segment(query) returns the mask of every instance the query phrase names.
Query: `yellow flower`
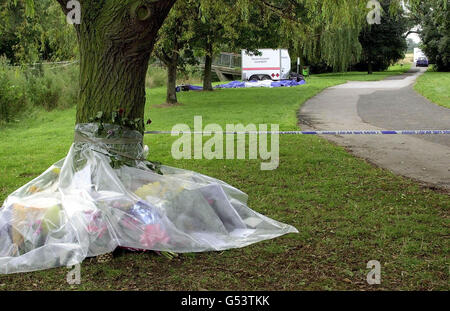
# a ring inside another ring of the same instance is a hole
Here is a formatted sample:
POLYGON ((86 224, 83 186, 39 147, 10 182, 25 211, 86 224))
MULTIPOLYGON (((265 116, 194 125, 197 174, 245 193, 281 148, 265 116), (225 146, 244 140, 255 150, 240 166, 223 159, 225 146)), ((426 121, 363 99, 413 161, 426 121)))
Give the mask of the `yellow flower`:
POLYGON ((34 185, 32 187, 31 185, 28 189, 28 192, 33 194, 41 191, 42 190, 38 187, 34 185))
POLYGON ((162 188, 161 183, 159 182, 155 182, 143 186, 136 190, 135 194, 142 198, 144 198, 148 196, 153 196, 161 192, 162 188))
POLYGON ((55 168, 51 171, 54 173, 58 175, 60 174, 61 170, 60 168, 55 168))

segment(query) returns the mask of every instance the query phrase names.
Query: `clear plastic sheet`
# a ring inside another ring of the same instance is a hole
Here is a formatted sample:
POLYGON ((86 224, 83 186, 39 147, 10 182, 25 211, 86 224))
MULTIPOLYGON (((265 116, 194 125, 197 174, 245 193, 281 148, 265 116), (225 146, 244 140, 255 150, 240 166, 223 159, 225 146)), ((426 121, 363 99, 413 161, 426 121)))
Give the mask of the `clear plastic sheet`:
POLYGON ((170 251, 175 253, 213 251, 243 247, 256 242, 277 237, 285 234, 298 232, 294 227, 275 221, 256 212, 247 207, 247 194, 219 180, 190 171, 165 166, 161 167, 162 176, 148 168, 142 143, 142 135, 136 131, 125 131, 114 125, 104 125, 109 137, 120 134, 120 138, 98 138, 98 124, 78 124, 75 133, 75 140, 66 158, 56 163, 41 175, 13 193, 7 198, 0 210, 0 273, 4 274, 33 271, 81 263, 86 258, 112 252, 117 246, 142 250, 170 251), (116 154, 133 159, 133 166, 124 166, 114 169, 111 165, 110 154, 116 154))

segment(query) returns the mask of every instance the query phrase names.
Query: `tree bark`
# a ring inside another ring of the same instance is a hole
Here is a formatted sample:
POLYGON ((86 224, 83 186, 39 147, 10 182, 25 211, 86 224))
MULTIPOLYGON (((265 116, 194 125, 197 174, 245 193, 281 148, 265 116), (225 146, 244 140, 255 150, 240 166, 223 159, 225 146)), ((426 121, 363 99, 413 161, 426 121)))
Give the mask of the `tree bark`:
POLYGON ((373 74, 373 65, 371 61, 369 61, 368 64, 368 74, 371 75, 373 74))
MULTIPOLYGON (((144 117, 145 97, 145 79, 150 55, 154 46, 157 33, 176 0, 155 1, 151 0, 81 0, 82 17, 81 24, 76 26, 80 50, 80 86, 76 123, 85 123, 102 111, 104 116, 111 116, 113 112, 123 109, 123 116, 131 120, 144 117)), ((63 11, 67 0, 58 0, 61 4, 63 11)))
POLYGON ((212 82, 212 68, 213 48, 212 44, 208 42, 207 51, 205 59, 204 74, 203 86, 203 90, 208 91, 213 91, 212 82))
POLYGON ((177 98, 176 86, 177 76, 178 58, 178 54, 175 50, 172 55, 172 58, 169 64, 167 64, 168 72, 167 94, 166 99, 166 103, 169 104, 176 104, 178 103, 177 98))

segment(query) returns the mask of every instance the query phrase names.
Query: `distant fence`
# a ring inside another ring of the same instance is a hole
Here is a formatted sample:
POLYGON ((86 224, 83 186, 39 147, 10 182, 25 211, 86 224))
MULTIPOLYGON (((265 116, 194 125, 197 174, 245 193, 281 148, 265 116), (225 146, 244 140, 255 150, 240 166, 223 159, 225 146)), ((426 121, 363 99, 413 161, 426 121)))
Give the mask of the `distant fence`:
MULTIPOLYGON (((220 81, 232 80, 241 76, 241 63, 242 59, 241 55, 233 53, 221 52, 220 54, 213 57, 212 66, 213 71, 217 76, 220 81)), ((197 60, 198 64, 197 67, 203 70, 205 63, 205 57, 198 57, 197 60)), ((157 58, 152 61, 151 66, 158 67, 165 67, 165 65, 157 58)))
POLYGON ((43 62, 27 64, 19 65, 8 65, 8 67, 22 69, 31 69, 31 70, 35 69, 44 68, 49 70, 62 68, 65 67, 79 63, 78 59, 73 61, 68 61, 48 62, 43 62))
POLYGON ((232 53, 227 53, 223 52, 213 58, 213 63, 212 61, 213 66, 227 67, 230 68, 240 68, 242 59, 241 55, 232 53))
MULTIPOLYGON (((220 54, 213 57, 213 60, 212 65, 214 66, 232 68, 240 68, 241 66, 241 62, 242 58, 241 55, 232 53, 222 52, 220 54)), ((157 58, 155 58, 151 63, 151 65, 161 67, 165 67, 165 65, 157 58)), ((199 65, 204 65, 205 63, 205 57, 199 57, 198 56, 197 61, 199 65)))

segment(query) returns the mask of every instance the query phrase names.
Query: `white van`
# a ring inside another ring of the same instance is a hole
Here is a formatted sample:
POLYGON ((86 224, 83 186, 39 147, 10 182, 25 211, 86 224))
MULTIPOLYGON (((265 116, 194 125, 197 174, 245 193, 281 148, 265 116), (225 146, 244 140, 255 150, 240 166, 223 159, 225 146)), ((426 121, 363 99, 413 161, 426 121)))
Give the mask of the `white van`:
POLYGON ((259 49, 260 55, 255 55, 242 50, 242 81, 263 80, 271 80, 276 81, 290 78, 291 64, 291 59, 287 49, 259 49))

